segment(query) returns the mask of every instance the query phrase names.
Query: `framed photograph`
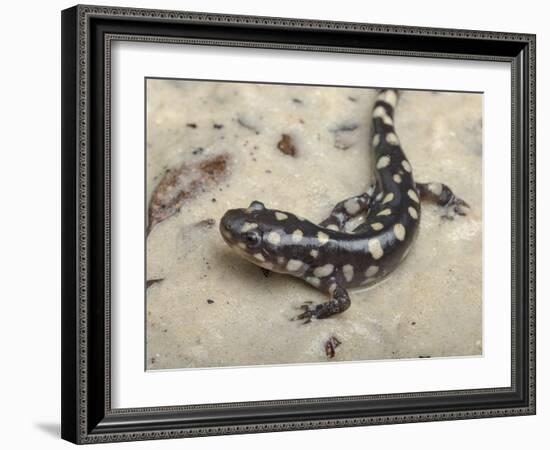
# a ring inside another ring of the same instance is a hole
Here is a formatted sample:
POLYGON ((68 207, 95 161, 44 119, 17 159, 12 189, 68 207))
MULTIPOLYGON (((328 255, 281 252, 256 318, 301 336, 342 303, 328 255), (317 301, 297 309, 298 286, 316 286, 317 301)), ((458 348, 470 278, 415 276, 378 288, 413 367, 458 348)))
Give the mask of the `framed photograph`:
POLYGON ((535 35, 89 6, 76 6, 62 12, 62 186, 63 190, 62 345, 62 437, 76 444, 535 414, 535 35))

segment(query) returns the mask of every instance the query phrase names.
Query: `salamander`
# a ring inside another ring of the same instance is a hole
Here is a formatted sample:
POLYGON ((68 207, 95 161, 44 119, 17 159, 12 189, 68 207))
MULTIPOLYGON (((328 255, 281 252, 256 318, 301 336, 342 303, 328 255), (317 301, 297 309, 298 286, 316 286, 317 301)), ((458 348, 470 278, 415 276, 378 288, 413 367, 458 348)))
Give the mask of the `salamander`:
POLYGON ((388 276, 406 257, 417 235, 421 218, 421 201, 432 201, 443 207, 447 218, 466 214, 467 203, 455 195, 447 185, 438 182, 415 183, 412 167, 401 146, 394 124, 394 111, 400 94, 394 89, 383 89, 378 92, 372 111, 371 146, 375 156, 373 168, 376 180, 365 192, 339 202, 325 220, 316 224, 290 212, 268 209, 259 201, 254 201, 246 208, 228 210, 220 222, 220 232, 226 243, 243 258, 265 269, 298 277, 328 296, 329 300, 318 304, 305 304, 301 306, 302 312, 294 318, 308 324, 313 318, 324 319, 346 311, 352 305, 348 289, 371 286, 388 276), (362 216, 365 220, 357 226, 353 223, 362 216))

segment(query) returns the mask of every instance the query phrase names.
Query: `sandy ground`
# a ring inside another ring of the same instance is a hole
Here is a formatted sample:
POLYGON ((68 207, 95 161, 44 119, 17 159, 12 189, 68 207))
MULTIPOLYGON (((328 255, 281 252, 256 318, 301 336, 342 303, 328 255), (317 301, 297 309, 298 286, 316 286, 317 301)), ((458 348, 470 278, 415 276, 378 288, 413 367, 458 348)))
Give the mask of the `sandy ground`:
POLYGON ((263 85, 163 80, 148 80, 147 112, 147 204, 167 170, 187 165, 193 179, 202 163, 223 155, 225 164, 222 176, 200 185, 183 202, 180 212, 154 226, 147 243, 147 280, 159 280, 147 288, 147 369, 236 366, 328 361, 323 344, 332 336, 341 342, 332 361, 477 355, 482 354, 482 95, 404 91, 396 110, 396 128, 417 181, 442 181, 472 206, 469 216, 452 221, 444 220, 438 207, 424 203, 419 235, 408 257, 387 281, 361 292, 352 292, 352 307, 342 315, 304 325, 289 320, 304 301, 323 302, 325 296, 301 281, 278 273, 265 278, 260 269, 234 255, 222 240, 218 230, 219 219, 228 208, 245 207, 253 200, 261 200, 268 207, 291 211, 314 221, 321 221, 338 201, 364 191, 372 179, 368 137, 374 89, 263 85), (283 134, 289 135, 297 151, 294 156, 283 154, 277 146, 283 134))

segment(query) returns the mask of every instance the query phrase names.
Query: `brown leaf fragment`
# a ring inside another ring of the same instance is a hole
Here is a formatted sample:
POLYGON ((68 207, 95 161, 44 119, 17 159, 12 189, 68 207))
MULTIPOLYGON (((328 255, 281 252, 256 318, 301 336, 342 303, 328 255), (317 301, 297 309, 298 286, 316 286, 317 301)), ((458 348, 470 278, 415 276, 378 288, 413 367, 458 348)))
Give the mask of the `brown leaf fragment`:
POLYGON ((325 353, 328 358, 332 359, 335 355, 335 350, 340 344, 341 346, 341 341, 336 338, 335 336, 331 336, 325 343, 325 353))
POLYGON ((287 134, 282 134, 281 139, 277 144, 277 148, 283 153, 287 155, 294 156, 296 155, 296 149, 295 145, 294 145, 291 137, 287 134))
POLYGON ((146 232, 146 237, 156 225, 178 213, 185 202, 215 187, 226 178, 228 154, 220 154, 192 164, 183 164, 176 168, 167 171, 151 195, 148 211, 148 224, 146 232))
POLYGON ((199 167, 202 173, 211 181, 215 181, 219 179, 222 174, 226 171, 228 155, 218 155, 218 156, 205 160, 200 163, 199 167))

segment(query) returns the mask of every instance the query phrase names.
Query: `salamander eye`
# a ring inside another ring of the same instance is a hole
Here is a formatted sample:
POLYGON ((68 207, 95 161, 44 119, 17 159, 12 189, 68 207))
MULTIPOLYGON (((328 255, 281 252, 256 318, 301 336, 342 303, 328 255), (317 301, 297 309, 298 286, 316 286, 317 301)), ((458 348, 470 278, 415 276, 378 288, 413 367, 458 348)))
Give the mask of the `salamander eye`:
POLYGON ((251 210, 254 210, 259 211, 265 209, 265 207, 263 203, 256 200, 254 202, 253 200, 249 206, 250 211, 251 210))
POLYGON ((261 243, 261 238, 259 233, 255 231, 251 231, 246 233, 244 237, 244 241, 247 246, 251 248, 256 247, 261 243))

